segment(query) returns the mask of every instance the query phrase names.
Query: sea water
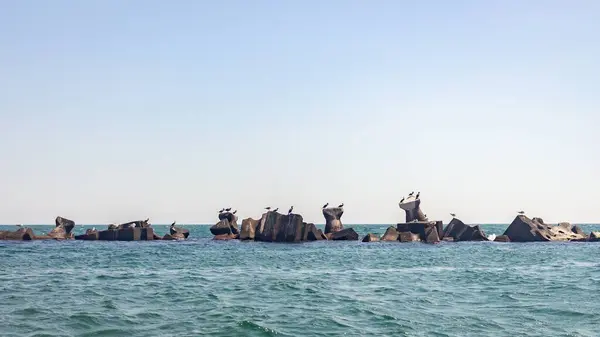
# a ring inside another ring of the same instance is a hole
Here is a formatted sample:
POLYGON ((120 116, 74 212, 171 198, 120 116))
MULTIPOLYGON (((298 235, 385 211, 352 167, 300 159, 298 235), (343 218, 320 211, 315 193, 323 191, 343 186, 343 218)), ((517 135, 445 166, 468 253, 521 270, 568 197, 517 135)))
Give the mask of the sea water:
MULTIPOLYGON (((0 241, 0 336, 333 336, 600 336, 600 243, 515 243, 471 242, 430 244, 386 242, 316 242, 292 244, 228 241, 212 241, 208 226, 186 226, 191 232, 189 240, 173 242, 32 241, 28 242, 0 241)), ((387 225, 354 225, 361 236, 369 232, 383 234, 387 225)), ((483 225, 487 234, 502 234, 507 225, 483 225)), ((37 235, 50 230, 52 226, 32 226, 37 235)), ((154 225, 156 231, 163 236, 169 227, 154 225)), ((79 234, 93 226, 76 226, 75 233, 79 234)), ((583 225, 585 231, 600 230, 600 226, 583 225)), ((0 226, 12 230, 15 226, 0 226)))

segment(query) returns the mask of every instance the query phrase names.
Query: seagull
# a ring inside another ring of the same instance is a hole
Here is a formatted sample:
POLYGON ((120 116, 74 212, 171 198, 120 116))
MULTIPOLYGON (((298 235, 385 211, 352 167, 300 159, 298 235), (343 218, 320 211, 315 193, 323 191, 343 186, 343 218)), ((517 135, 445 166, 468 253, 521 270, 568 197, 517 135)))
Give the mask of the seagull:
POLYGON ((449 214, 453 217, 456 217, 456 214, 455 213, 451 213, 449 214))
POLYGON ((94 227, 93 226, 92 231, 96 231, 96 227, 94 227))
POLYGON ((231 208, 226 208, 225 211, 227 212, 231 211, 231 208))
POLYGON ((288 215, 291 214, 293 210, 293 206, 292 205, 288 211, 288 215))
POLYGON ((231 213, 234 214, 238 213, 237 212, 237 210, 235 210, 231 213))
POLYGON ((343 208, 344 204, 345 203, 343 203, 339 205, 338 208, 343 208))
POLYGON ((518 214, 523 215, 525 212, 521 210, 521 211, 518 212, 518 214))
POLYGON ((273 211, 273 212, 277 212, 279 208, 275 208, 273 211))
POLYGON ((325 206, 324 204, 322 208, 325 209, 329 204, 330 203, 326 203, 325 206))
POLYGON ((410 193, 409 196, 412 196, 414 193, 414 191, 410 193))
POLYGON ((405 199, 406 198, 402 198, 400 201, 401 204, 405 199))
POLYGON ((223 208, 218 212, 221 213, 225 211, 225 209, 223 208))
POLYGON ((271 207, 265 207, 266 210, 269 211, 271 210, 271 207))
POLYGON ((416 196, 416 199, 419 199, 420 195, 420 192, 418 192, 416 196))

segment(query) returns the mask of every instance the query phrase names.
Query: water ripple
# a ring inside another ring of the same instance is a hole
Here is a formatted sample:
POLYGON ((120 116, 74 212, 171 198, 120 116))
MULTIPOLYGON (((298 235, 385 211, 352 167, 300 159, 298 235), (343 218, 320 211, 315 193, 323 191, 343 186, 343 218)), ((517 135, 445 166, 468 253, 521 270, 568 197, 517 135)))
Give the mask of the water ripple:
MULTIPOLYGON (((346 242, 317 242, 293 245, 252 242, 216 242, 211 240, 207 227, 190 227, 192 240, 172 242, 84 242, 78 241, 0 242, 0 317, 3 323, 1 336, 329 336, 333 335, 356 336, 595 336, 600 315, 600 305, 594 296, 600 287, 600 243, 565 244, 561 243, 501 244, 487 242, 442 243, 438 245, 346 242)), ((357 226, 359 233, 384 232, 387 226, 357 226)), ((502 234, 502 228, 484 229, 489 233, 502 234)), ((160 236, 166 232, 167 227, 156 226, 160 236)))

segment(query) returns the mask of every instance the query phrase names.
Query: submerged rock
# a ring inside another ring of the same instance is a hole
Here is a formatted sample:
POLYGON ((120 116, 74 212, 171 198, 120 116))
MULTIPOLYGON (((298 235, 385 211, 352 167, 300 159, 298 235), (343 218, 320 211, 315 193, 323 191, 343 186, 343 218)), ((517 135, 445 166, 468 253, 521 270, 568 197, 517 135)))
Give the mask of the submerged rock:
POLYGON ((239 237, 239 235, 231 233, 229 234, 214 235, 213 240, 231 240, 238 239, 239 237))
POLYGON ((340 231, 344 229, 343 225, 340 220, 344 212, 343 207, 336 207, 332 208, 326 208, 322 210, 324 216, 326 221, 325 228, 325 234, 333 233, 340 231))
POLYGON ((368 233, 362 240, 362 242, 375 242, 380 241, 379 237, 377 235, 370 233, 368 233))
POLYGON ((452 237, 456 241, 488 241, 487 237, 479 225, 475 226, 469 226, 465 224, 460 220, 454 217, 446 227, 443 233, 443 238, 452 237))
POLYGON ((494 242, 510 242, 510 238, 508 236, 504 235, 498 235, 500 236, 496 236, 496 239, 495 237, 494 242))

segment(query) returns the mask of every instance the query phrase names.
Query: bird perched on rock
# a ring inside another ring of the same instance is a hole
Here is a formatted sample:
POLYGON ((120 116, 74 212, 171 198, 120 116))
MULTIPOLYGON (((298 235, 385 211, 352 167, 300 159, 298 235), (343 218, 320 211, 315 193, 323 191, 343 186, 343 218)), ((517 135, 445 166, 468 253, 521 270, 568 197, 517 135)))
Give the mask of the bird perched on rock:
POLYGON ((338 205, 338 208, 343 208, 344 204, 343 202, 342 204, 338 205))
POLYGON ((237 210, 235 210, 231 213, 234 214, 238 213, 237 212, 237 210))
POLYGON ((174 221, 171 225, 171 227, 174 227, 176 223, 176 221, 174 221))
POLYGON ((419 199, 420 195, 420 192, 418 192, 416 196, 416 199, 419 199))
POLYGON ((521 210, 521 211, 518 212, 518 214, 523 215, 525 212, 521 210))
POLYGON ((288 211, 288 215, 292 213, 294 206, 291 206, 289 210, 288 211))
POLYGON ((219 213, 223 213, 225 210, 225 208, 222 208, 219 212, 219 213))
POLYGON ((456 217, 456 214, 455 213, 451 213, 449 214, 453 217, 456 217))
POLYGON ((275 208, 273 211, 273 212, 277 212, 279 208, 275 208))
POLYGON ((410 193, 409 196, 413 196, 414 192, 414 191, 410 193))
POLYGON ((225 211, 227 212, 231 211, 232 208, 226 208, 225 211))
POLYGON ((93 226, 92 231, 96 231, 96 227, 94 227, 93 226))
POLYGON ((271 209, 270 205, 269 207, 265 207, 266 210, 268 211, 272 210, 271 209))
POLYGON ((329 204, 330 203, 326 203, 325 206, 324 204, 322 208, 325 209, 329 204))
POLYGON ((400 201, 401 204, 405 199, 406 198, 402 198, 400 201))

